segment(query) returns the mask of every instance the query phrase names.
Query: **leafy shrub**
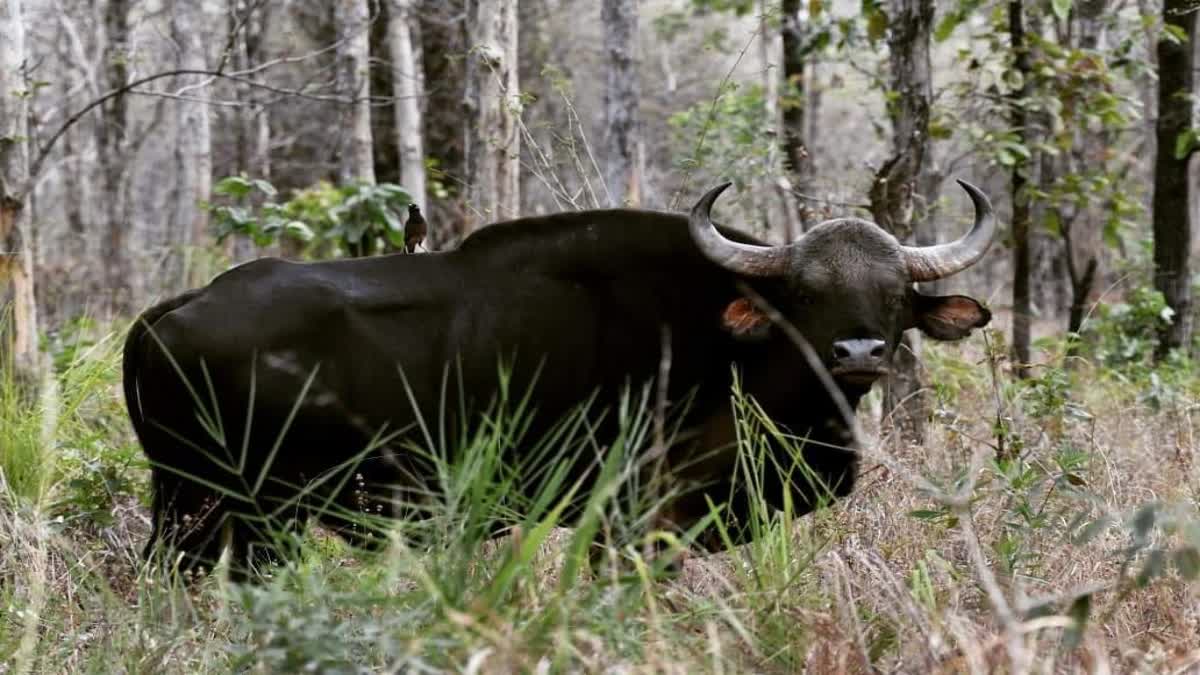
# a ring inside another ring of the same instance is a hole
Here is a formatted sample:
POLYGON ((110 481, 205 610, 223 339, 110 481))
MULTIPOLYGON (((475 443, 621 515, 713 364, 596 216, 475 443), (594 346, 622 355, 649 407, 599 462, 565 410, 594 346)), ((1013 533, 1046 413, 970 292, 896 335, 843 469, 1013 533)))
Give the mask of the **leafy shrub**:
POLYGON ((1149 363, 1156 347, 1158 331, 1173 320, 1173 313, 1160 292, 1145 285, 1133 288, 1124 302, 1100 306, 1096 317, 1089 322, 1084 332, 1089 346, 1090 354, 1097 363, 1110 368, 1121 368, 1149 363))
POLYGON ((216 183, 212 191, 232 203, 221 205, 207 204, 219 241, 229 236, 248 236, 261 247, 283 238, 307 245, 307 254, 314 257, 363 256, 404 247, 403 225, 399 214, 413 202, 403 187, 389 183, 374 184, 360 183, 338 186, 322 181, 298 192, 286 202, 274 202, 278 190, 268 181, 241 176, 229 176, 216 183), (253 206, 254 201, 262 201, 261 205, 253 206))
POLYGON ((87 316, 81 316, 69 320, 56 330, 42 336, 40 347, 43 353, 49 354, 54 371, 60 375, 67 371, 71 366, 84 358, 87 351, 96 345, 99 328, 95 320, 87 316))
POLYGON ((94 432, 89 438, 77 439, 60 449, 58 470, 63 477, 63 484, 58 492, 59 496, 52 510, 67 519, 82 519, 100 526, 114 525, 114 508, 124 501, 135 500, 148 503, 147 484, 144 478, 148 465, 137 444, 132 442, 114 444, 106 432, 94 432))
POLYGON ((730 204, 743 212, 738 222, 757 222, 759 218, 748 198, 748 187, 756 181, 771 177, 775 140, 771 131, 764 126, 765 102, 762 86, 754 85, 741 87, 730 82, 714 103, 700 103, 670 116, 668 123, 672 131, 672 145, 677 156, 685 158, 679 162, 681 170, 690 174, 695 172, 699 182, 710 183, 720 179, 732 179, 738 191, 730 204))

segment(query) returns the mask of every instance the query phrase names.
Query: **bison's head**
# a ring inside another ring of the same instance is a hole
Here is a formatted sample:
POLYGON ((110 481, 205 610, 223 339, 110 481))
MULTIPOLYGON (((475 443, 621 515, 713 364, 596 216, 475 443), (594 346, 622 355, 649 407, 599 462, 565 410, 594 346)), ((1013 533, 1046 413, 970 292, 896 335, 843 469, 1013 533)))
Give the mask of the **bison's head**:
MULTIPOLYGON (((991 314, 974 299, 964 296, 927 296, 916 291, 912 282, 935 280, 960 272, 983 257, 994 235, 995 221, 988 198, 971 184, 959 181, 974 203, 975 225, 964 237, 952 243, 926 247, 906 246, 874 223, 854 218, 831 219, 818 225, 790 244, 772 247, 736 243, 721 235, 709 219, 713 203, 728 184, 715 188, 700 199, 690 213, 690 235, 709 260, 741 276, 773 280, 770 300, 780 314, 797 328, 822 358, 830 373, 845 387, 864 389, 885 373, 903 330, 915 327, 936 340, 954 340, 967 336, 972 328, 984 326, 991 314)), ((757 339, 770 330, 769 322, 753 303, 743 298, 727 307, 724 317, 726 328, 742 338, 757 339)))

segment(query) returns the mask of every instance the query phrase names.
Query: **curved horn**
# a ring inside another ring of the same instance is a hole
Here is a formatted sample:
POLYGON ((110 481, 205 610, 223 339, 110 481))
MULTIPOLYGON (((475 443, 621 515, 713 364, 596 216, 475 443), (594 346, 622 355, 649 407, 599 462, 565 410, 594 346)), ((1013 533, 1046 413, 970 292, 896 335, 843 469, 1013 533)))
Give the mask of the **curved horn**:
POLYGON ((943 278, 964 270, 982 258, 991 244, 996 228, 994 213, 988 197, 976 187, 964 180, 956 180, 968 194, 975 209, 975 221, 971 230, 957 241, 940 245, 921 247, 902 247, 912 282, 931 281, 943 278))
POLYGON ((778 247, 750 245, 732 241, 721 235, 711 221, 711 209, 718 196, 732 184, 727 182, 708 191, 693 207, 689 216, 689 230, 692 238, 703 254, 712 262, 732 272, 757 277, 775 277, 784 275, 789 267, 790 257, 787 246, 778 247))

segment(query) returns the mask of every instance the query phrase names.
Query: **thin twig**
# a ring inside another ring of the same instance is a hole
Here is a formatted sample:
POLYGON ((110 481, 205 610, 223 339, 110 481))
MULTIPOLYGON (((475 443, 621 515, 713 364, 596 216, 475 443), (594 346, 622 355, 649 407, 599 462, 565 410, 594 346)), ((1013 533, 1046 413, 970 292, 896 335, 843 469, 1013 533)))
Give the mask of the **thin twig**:
POLYGON ((709 130, 715 120, 717 105, 724 96, 729 80, 756 39, 760 36, 762 29, 760 24, 752 33, 718 86, 716 94, 711 103, 705 123, 702 129, 692 156, 694 161, 689 162, 680 185, 673 195, 668 210, 677 210, 679 198, 688 187, 693 172, 699 165, 699 158, 709 130))
MULTIPOLYGON (((315 96, 296 91, 285 90, 248 79, 247 77, 278 66, 307 61, 337 48, 341 41, 302 55, 277 58, 240 71, 226 72, 208 69, 173 69, 149 75, 127 83, 98 97, 67 118, 45 143, 30 166, 30 180, 37 176, 51 151, 67 130, 77 123, 90 112, 110 100, 157 80, 188 75, 209 76, 206 84, 217 78, 230 80, 277 93, 323 101, 352 104, 360 100, 331 96, 315 96)), ((190 84, 174 94, 181 95, 199 86, 190 84)))

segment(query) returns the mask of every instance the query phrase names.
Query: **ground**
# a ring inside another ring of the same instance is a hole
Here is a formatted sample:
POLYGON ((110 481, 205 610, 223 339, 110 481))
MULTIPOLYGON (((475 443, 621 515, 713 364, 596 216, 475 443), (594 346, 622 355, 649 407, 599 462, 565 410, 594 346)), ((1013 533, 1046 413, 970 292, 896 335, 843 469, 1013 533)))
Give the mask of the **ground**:
MULTIPOLYGON (((301 560, 256 586, 232 586, 219 573, 188 585, 143 565, 139 552, 147 534, 146 470, 119 401, 115 337, 84 344, 60 359, 56 383, 38 400, 21 399, 8 387, 0 398, 0 636, 0 673, 123 672, 376 672, 402 669, 485 673, 568 672, 1193 672, 1200 667, 1200 587, 1194 580, 1200 568, 1200 482, 1196 438, 1200 378, 1187 362, 1154 371, 1143 365, 1100 365, 1105 354, 1062 368, 1061 352, 1046 342, 1032 383, 1011 381, 997 332, 956 345, 928 347, 924 357, 936 404, 929 439, 919 446, 904 446, 879 433, 877 393, 860 412, 868 448, 860 485, 851 497, 808 517, 766 521, 757 543, 710 556, 687 555, 678 576, 657 576, 636 545, 609 551, 615 561, 590 570, 584 546, 595 527, 619 536, 634 515, 601 505, 575 529, 559 527, 551 515, 522 524, 515 536, 490 541, 478 532, 479 516, 448 502, 433 528, 434 547, 414 551, 398 542, 382 555, 357 554, 332 535, 314 529, 301 543, 301 560)), ((475 475, 467 487, 490 479, 475 475)))

